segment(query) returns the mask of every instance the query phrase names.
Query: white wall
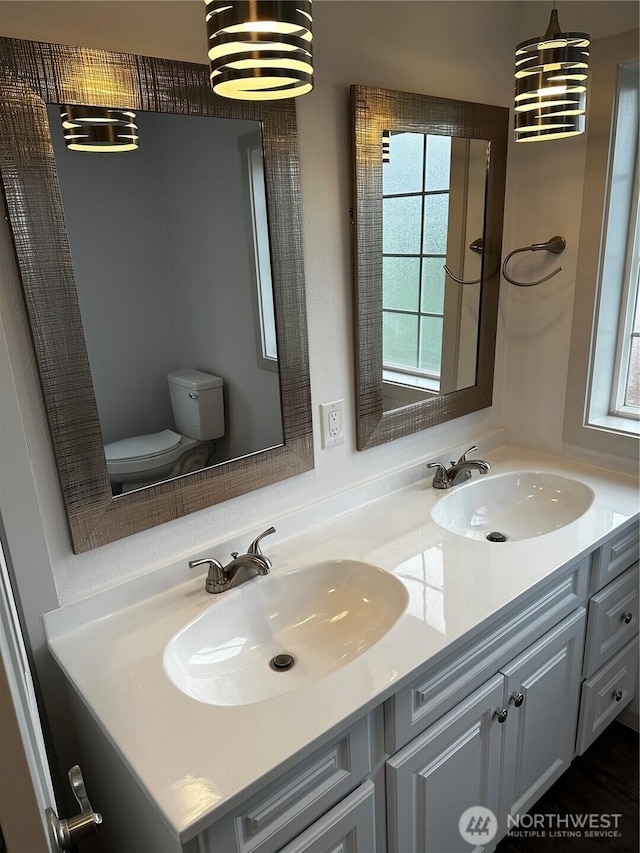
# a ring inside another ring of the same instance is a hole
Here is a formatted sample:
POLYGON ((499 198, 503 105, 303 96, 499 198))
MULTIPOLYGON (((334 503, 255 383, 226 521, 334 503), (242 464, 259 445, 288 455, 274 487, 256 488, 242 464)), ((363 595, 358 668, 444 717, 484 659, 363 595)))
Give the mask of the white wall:
MULTIPOLYGON (((592 455, 564 445, 562 439, 565 392, 569 380, 568 367, 574 293, 576 289, 576 272, 587 135, 583 135, 547 144, 511 144, 509 154, 510 193, 514 208, 511 228, 505 232, 504 251, 546 240, 555 235, 565 236, 568 246, 561 256, 550 256, 545 253, 517 256, 509 270, 524 278, 537 278, 540 270, 544 274, 560 263, 565 270, 546 284, 531 288, 515 288, 503 282, 501 294, 505 341, 508 353, 505 382, 508 396, 504 409, 504 424, 512 441, 554 453, 571 453, 590 459, 592 455)), ((595 2, 588 0, 565 0, 558 7, 560 25, 566 31, 589 32, 593 40, 638 27, 639 5, 635 2, 595 2)), ((549 17, 548 4, 534 2, 522 4, 519 41, 545 31, 549 17)), ((608 464, 617 465, 616 460, 609 459, 608 464)))
MULTIPOLYGON (((557 451, 560 443, 580 202, 584 143, 580 139, 555 145, 521 146, 510 151, 506 213, 505 250, 564 232, 569 246, 562 259, 568 271, 549 288, 520 291, 502 284, 494 405, 489 409, 359 454, 355 449, 351 292, 351 163, 348 85, 358 83, 510 106, 513 89, 513 45, 521 38, 547 26, 548 3, 476 2, 336 2, 318 0, 314 5, 315 90, 298 101, 305 262, 316 463, 314 471, 82 555, 72 555, 35 378, 35 372, 11 254, 4 251, 0 262, 0 311, 16 382, 16 400, 22 413, 41 518, 29 511, 13 524, 8 538, 21 541, 34 527, 47 543, 51 564, 23 564, 19 569, 54 582, 60 602, 70 601, 231 537, 261 530, 280 516, 404 466, 434 457, 450 445, 482 443, 482 437, 506 424, 514 441, 557 451), (345 400, 346 442, 328 450, 320 449, 318 404, 341 398, 345 400)), ((5 35, 61 42, 203 62, 205 45, 201 0, 178 2, 0 2, 0 31, 5 35)), ((606 6, 599 28, 627 29, 631 3, 610 1, 565 4, 591 12, 606 6)), ((26 452, 10 436, 2 442, 1 453, 26 452)), ((565 27, 589 28, 577 14, 560 18, 565 27)))

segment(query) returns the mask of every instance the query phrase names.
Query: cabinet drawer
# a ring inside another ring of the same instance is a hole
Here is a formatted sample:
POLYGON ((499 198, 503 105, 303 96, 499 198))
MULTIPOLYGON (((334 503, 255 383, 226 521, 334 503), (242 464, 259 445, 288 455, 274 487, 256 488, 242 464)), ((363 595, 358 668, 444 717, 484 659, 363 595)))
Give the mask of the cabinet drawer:
POLYGON ((286 847, 280 853, 335 853, 341 851, 352 853, 376 853, 375 830, 375 810, 374 787, 372 781, 367 781, 342 801, 286 847))
MULTIPOLYGON (((357 787, 371 769, 371 742, 368 715, 321 748, 259 793, 245 801, 242 806, 216 823, 204 833, 202 849, 206 851, 223 851, 227 853, 272 853, 279 850, 307 828, 329 809, 357 787)), ((238 759, 251 762, 250 755, 238 759)))
POLYGON ((591 678, 583 682, 577 742, 577 753, 582 754, 633 698, 638 668, 638 642, 636 637, 591 678))
POLYGON ((633 521, 601 547, 595 554, 592 569, 591 592, 597 592, 628 568, 639 560, 639 530, 637 521, 633 521))
POLYGON ((638 579, 639 571, 637 563, 634 568, 628 570, 610 583, 590 600, 588 612, 588 625, 583 676, 589 677, 634 636, 638 633, 638 579))
POLYGON ((585 603, 589 576, 589 556, 568 571, 556 578, 527 602, 519 606, 516 612, 486 633, 473 639, 464 650, 459 651, 430 670, 412 684, 401 690, 385 703, 385 746, 390 755, 396 752, 458 703, 512 659, 578 607, 585 603))

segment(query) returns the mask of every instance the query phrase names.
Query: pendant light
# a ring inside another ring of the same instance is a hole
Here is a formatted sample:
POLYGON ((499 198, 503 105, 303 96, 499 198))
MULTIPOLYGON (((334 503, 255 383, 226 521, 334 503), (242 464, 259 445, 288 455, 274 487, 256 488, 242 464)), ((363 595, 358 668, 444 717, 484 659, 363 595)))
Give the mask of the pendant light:
POLYGON ((70 105, 61 107, 61 115, 65 144, 69 150, 91 152, 122 152, 136 150, 138 146, 138 133, 135 121, 135 113, 131 111, 90 106, 78 106, 70 105))
POLYGON ((211 84, 215 93, 224 97, 243 100, 271 100, 295 97, 305 94, 313 88, 311 0, 286 0, 277 3, 272 0, 205 0, 209 58, 211 71, 211 84))
POLYGON ((554 4, 545 36, 528 39, 517 46, 515 64, 515 115, 514 126, 516 142, 527 142, 568 137, 583 133, 585 128, 586 86, 589 54, 590 36, 581 32, 562 32, 559 24, 557 11, 554 4))
POLYGON ((382 130, 382 162, 386 163, 390 162, 390 146, 391 132, 388 130, 382 130))

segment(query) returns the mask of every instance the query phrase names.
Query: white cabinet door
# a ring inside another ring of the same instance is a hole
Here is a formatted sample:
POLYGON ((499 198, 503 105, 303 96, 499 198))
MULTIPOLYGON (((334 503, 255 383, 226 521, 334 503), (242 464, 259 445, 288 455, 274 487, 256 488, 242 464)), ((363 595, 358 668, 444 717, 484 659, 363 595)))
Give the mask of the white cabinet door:
POLYGON ((582 607, 501 670, 505 677, 505 705, 509 713, 504 728, 505 737, 501 781, 500 834, 506 831, 507 815, 523 815, 568 767, 573 757, 577 725, 580 679, 586 615, 582 607))
MULTIPOLYGON (((495 714, 503 705, 503 677, 497 674, 424 732, 387 762, 389 853, 470 853, 472 848, 459 832, 459 819, 468 808, 482 806, 497 814, 502 728, 495 714)), ((475 851, 487 849, 482 842, 487 841, 479 830, 479 843, 475 851)))

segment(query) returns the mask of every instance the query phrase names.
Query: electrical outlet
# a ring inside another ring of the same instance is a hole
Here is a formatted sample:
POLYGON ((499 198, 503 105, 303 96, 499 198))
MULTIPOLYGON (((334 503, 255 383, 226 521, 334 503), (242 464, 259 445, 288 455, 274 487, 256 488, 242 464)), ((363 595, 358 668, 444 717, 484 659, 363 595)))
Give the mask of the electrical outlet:
POLYGON ((339 400, 331 403, 320 405, 322 429, 322 445, 324 448, 339 444, 344 442, 344 427, 343 400, 339 400))

